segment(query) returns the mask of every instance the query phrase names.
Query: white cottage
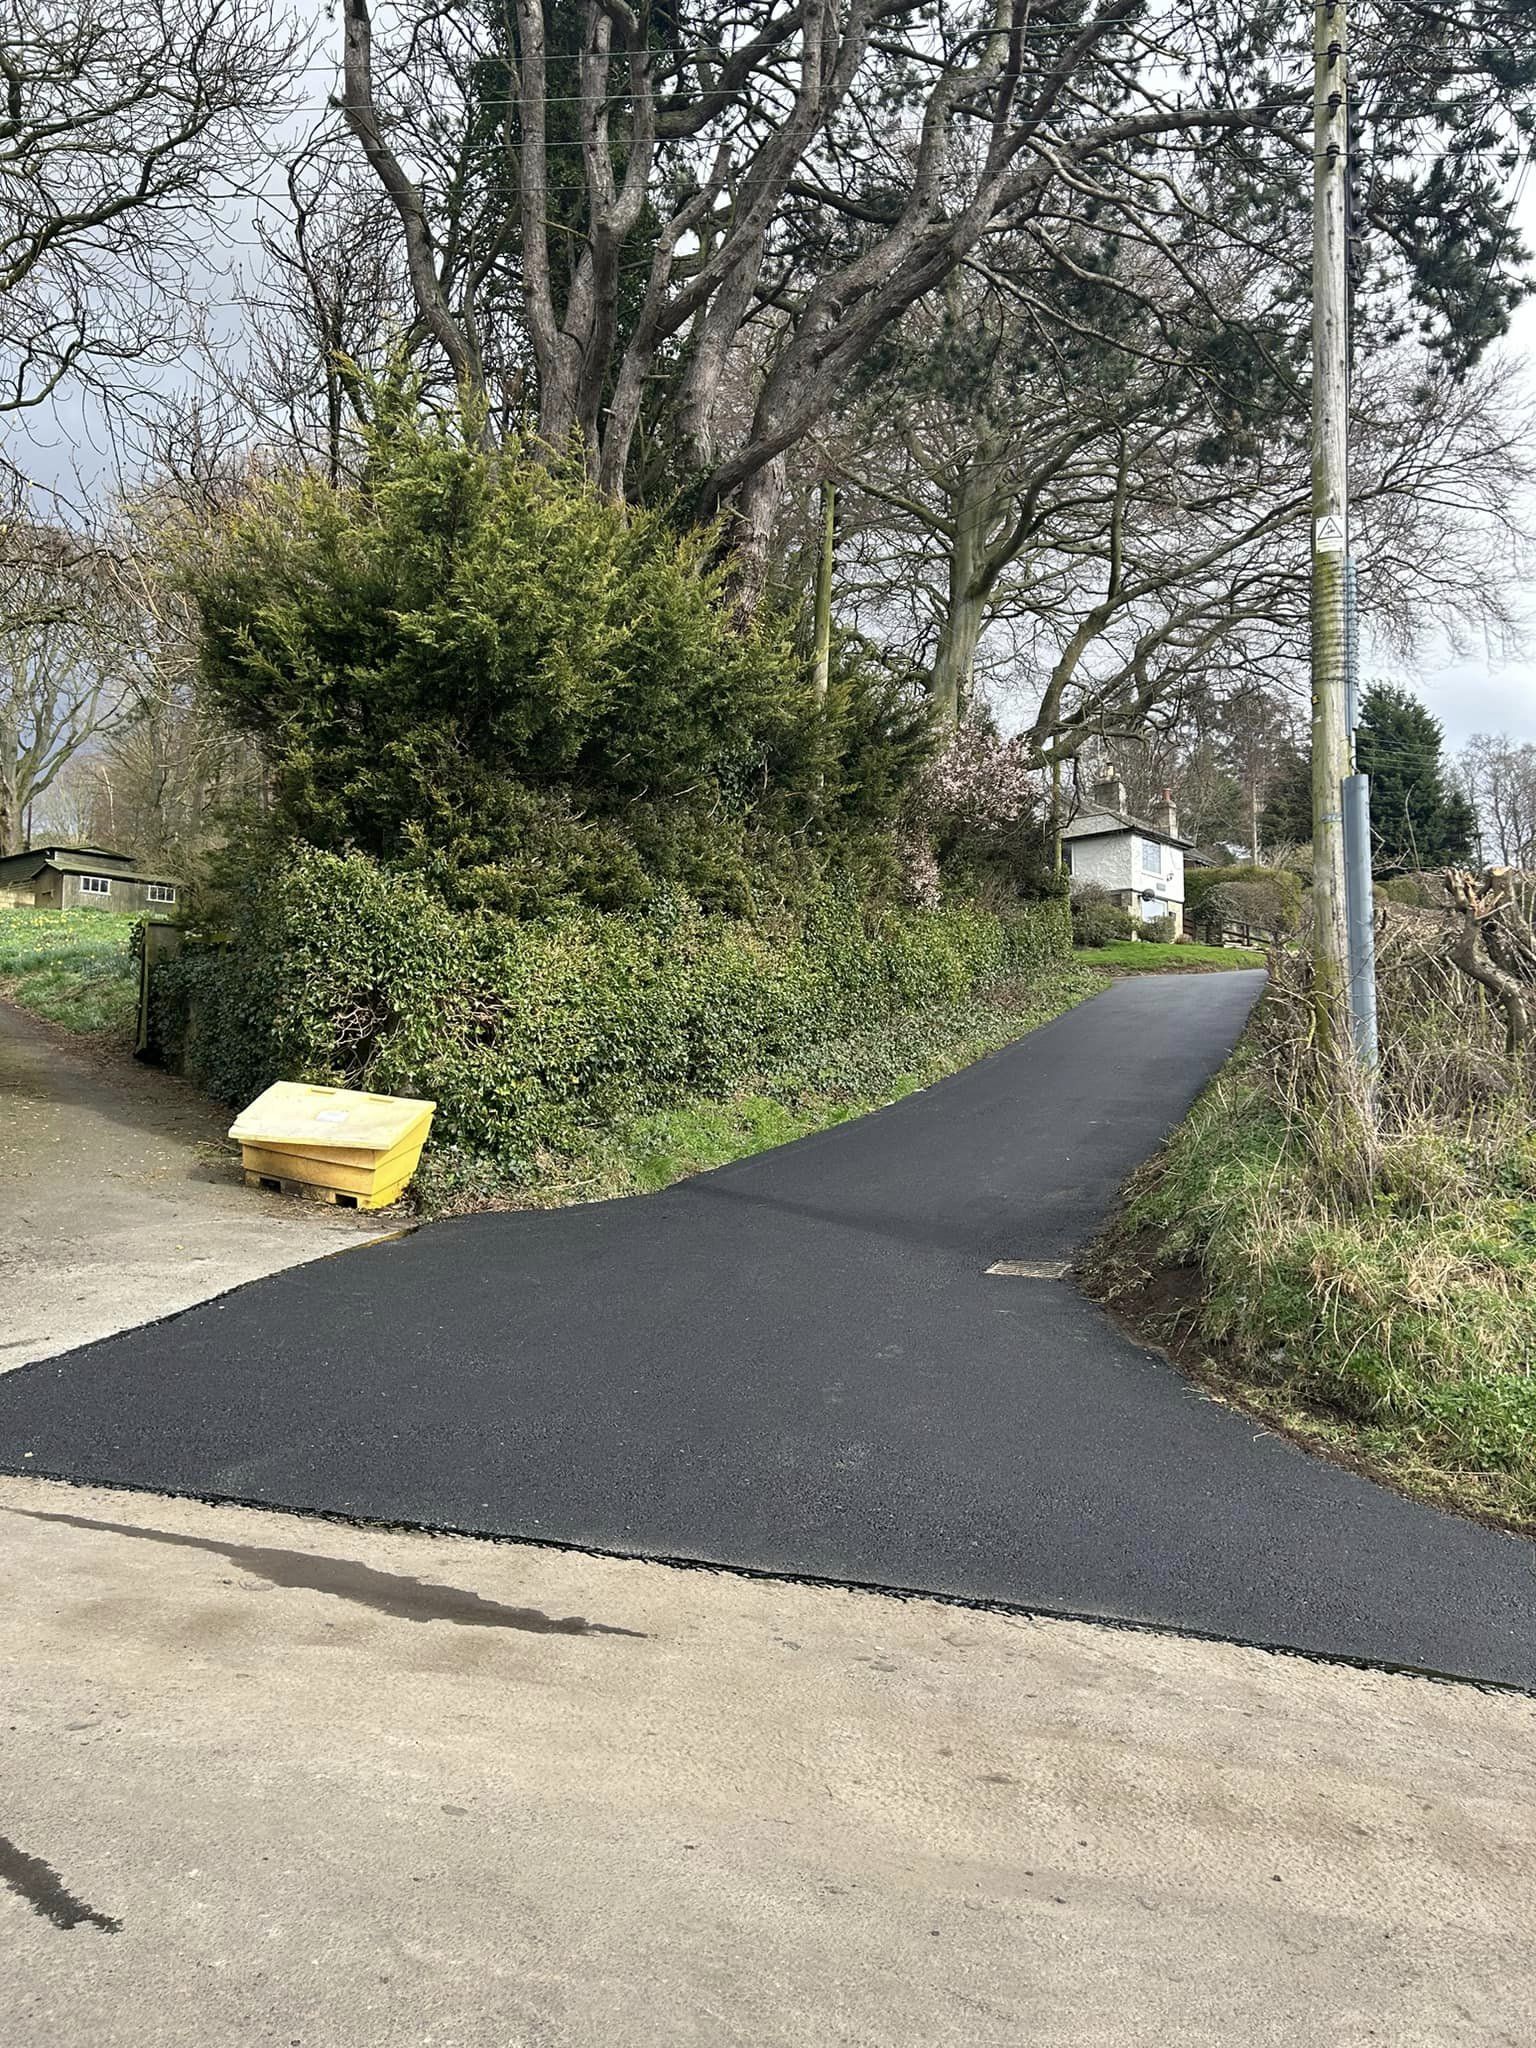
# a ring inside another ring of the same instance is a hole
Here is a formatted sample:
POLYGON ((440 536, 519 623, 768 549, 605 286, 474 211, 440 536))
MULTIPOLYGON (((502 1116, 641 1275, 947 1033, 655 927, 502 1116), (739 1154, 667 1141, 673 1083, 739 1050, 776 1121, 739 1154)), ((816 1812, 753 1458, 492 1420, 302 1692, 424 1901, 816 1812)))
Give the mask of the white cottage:
POLYGON ((1194 843, 1179 836, 1177 815, 1170 791, 1165 790, 1149 821, 1128 815, 1124 787, 1117 777, 1093 785, 1083 809, 1063 828, 1063 855, 1075 889, 1089 883, 1101 886, 1113 901, 1144 922, 1172 915, 1179 929, 1183 917, 1185 856, 1194 843))

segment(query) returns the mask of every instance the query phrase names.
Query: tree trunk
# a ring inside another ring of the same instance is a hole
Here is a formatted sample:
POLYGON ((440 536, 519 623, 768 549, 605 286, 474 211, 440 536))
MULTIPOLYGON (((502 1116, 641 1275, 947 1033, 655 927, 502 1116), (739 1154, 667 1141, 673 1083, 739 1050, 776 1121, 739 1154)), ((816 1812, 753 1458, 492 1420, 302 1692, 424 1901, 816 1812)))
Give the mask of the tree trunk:
POLYGON ((435 246, 420 194, 389 145, 375 99, 372 72, 372 28, 366 0, 343 0, 344 26, 343 92, 337 105, 392 204, 401 224, 409 281, 420 318, 449 360, 458 389, 468 398, 485 398, 483 368, 443 295, 435 246))
POLYGON ((22 836, 19 797, 19 739, 14 719, 7 712, 0 715, 0 857, 22 850, 21 841, 22 836))
POLYGON ((821 540, 815 596, 813 650, 813 692, 819 704, 825 705, 829 691, 830 669, 832 591, 836 527, 836 496, 834 486, 825 480, 821 486, 821 540))
POLYGON ((985 625, 990 584, 985 574, 985 529, 990 493, 980 487, 974 472, 963 479, 954 502, 954 522, 947 563, 947 602, 933 664, 930 690, 945 725, 958 725, 965 717, 973 695, 976 655, 985 625))
POLYGON ((776 458, 744 480, 737 498, 729 532, 730 581, 735 604, 743 614, 753 613, 762 598, 768 582, 777 517, 785 485, 786 465, 782 458, 776 458))
POLYGON ((985 600, 970 593, 952 594, 935 653, 930 690, 942 720, 948 725, 958 725, 964 720, 973 692, 976 654, 984 621, 985 600))
POLYGON ((1447 896, 1457 923, 1448 958, 1463 974, 1490 992, 1505 1017, 1507 1051, 1515 1058, 1524 1055, 1530 1041, 1536 1005, 1536 939, 1517 899, 1512 871, 1503 868, 1488 868, 1475 875, 1468 870, 1448 869, 1444 876, 1447 896))

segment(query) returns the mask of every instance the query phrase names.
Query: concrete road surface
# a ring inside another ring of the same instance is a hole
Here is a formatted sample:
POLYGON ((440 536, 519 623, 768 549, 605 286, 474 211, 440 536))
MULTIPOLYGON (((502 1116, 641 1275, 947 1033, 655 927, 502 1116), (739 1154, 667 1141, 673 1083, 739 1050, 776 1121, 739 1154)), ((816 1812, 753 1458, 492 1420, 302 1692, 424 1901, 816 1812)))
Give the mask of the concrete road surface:
POLYGON ((1536 1702, 1208 1643, 464 1539, 375 1531, 153 1497, 0 1481, 0 2036, 10 2048, 1045 2048, 1525 2048, 1536 2035, 1536 1702))
POLYGON ((175 1079, 125 1062, 90 1056, 68 1037, 0 999, 0 1371, 166 1315, 253 1279, 378 1236, 399 1224, 246 1190, 224 1135, 231 1118, 175 1079))

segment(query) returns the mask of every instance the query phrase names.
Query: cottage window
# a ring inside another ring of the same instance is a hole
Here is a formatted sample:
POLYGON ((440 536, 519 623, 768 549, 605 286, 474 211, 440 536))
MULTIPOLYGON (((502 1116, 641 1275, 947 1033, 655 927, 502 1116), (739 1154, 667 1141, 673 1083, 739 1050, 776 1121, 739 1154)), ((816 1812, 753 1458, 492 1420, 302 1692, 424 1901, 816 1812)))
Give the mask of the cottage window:
POLYGON ((110 880, 104 877, 85 875, 79 877, 79 890, 82 895, 95 895, 104 896, 110 893, 110 880))
POLYGON ((175 903, 177 891, 173 885, 155 884, 151 883, 147 886, 146 895, 148 903, 163 904, 175 903))
POLYGON ((1143 839, 1141 843, 1141 869, 1145 873, 1161 876, 1163 871, 1162 849, 1159 842, 1143 839))

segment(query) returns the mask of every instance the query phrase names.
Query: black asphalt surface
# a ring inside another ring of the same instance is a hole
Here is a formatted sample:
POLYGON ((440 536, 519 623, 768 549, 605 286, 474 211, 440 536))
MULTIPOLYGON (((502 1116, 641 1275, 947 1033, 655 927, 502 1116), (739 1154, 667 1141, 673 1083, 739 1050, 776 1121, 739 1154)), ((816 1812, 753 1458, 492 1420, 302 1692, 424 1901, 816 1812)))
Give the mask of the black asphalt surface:
POLYGON ((888 1110, 644 1198, 541 1213, 476 1215, 293 1270, 153 1326, 0 1377, 0 1469, 993 1601, 1038 1610, 1161 1625, 1536 1688, 1536 1546, 1411 1502, 1302 1452, 1204 1397, 1061 1281, 987 1277, 993 1261, 1064 1259, 1091 1234, 1128 1170, 1154 1150, 1235 1041, 1262 977, 1236 974, 1131 979, 976 1066, 888 1110))

